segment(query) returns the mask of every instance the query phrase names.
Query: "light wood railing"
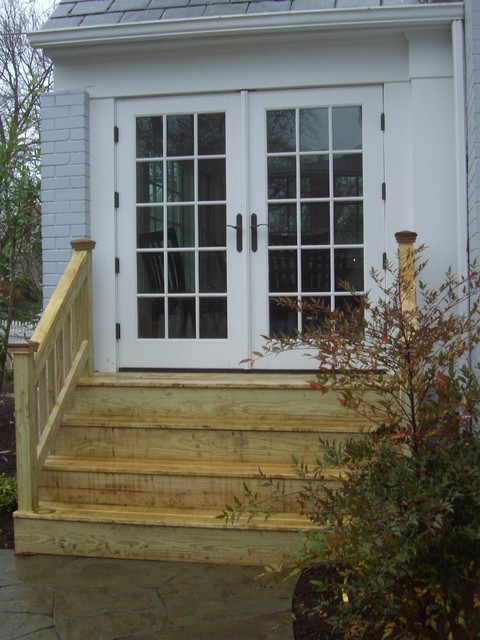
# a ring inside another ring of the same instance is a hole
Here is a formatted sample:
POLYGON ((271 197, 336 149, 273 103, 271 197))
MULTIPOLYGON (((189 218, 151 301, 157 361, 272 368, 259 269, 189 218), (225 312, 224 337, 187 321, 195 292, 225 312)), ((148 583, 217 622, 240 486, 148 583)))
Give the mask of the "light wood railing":
MULTIPOLYGON (((411 313, 417 309, 416 282, 415 249, 415 244, 417 237, 416 232, 406 231, 396 232, 395 236, 398 246, 398 259, 401 288, 400 294, 401 298, 402 312, 411 313)), ((414 320, 412 313, 412 321, 414 320)))
POLYGON ((92 253, 95 243, 88 239, 78 239, 71 242, 74 253, 51 298, 30 340, 22 343, 9 343, 9 349, 13 356, 17 460, 18 511, 35 511, 38 507, 38 475, 53 444, 55 437, 80 376, 93 374, 92 289, 92 253))

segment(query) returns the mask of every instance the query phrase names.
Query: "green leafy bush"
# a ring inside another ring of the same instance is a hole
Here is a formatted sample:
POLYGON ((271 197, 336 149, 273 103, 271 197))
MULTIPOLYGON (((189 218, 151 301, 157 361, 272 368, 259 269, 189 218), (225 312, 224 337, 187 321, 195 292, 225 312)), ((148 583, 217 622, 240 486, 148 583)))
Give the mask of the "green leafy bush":
POLYGON ((8 476, 3 473, 0 476, 0 513, 12 513, 17 507, 17 487, 16 478, 12 476, 8 476))
MULTIPOLYGON (((425 264, 419 260, 421 249, 413 257, 420 300, 418 307, 405 311, 406 285, 397 269, 388 268, 392 284, 384 287, 380 275, 372 273, 384 295, 373 304, 366 295, 359 302, 362 313, 354 316, 317 308, 311 303, 301 310, 317 321, 317 328, 301 335, 272 340, 265 346, 265 353, 305 346, 316 347, 319 370, 315 387, 320 393, 340 392, 342 404, 365 418, 374 427, 342 444, 322 441, 316 463, 310 467, 292 456, 292 467, 303 482, 297 497, 299 508, 314 525, 304 536, 303 547, 277 567, 270 567, 266 573, 283 577, 326 564, 334 568, 311 582, 316 591, 316 604, 308 612, 318 620, 318 629, 328 626, 331 638, 466 640, 480 637, 480 437, 477 414, 480 392, 475 368, 471 364, 472 355, 480 342, 479 302, 480 274, 474 269, 464 278, 455 278, 450 271, 439 289, 430 289, 420 280, 425 264), (340 480, 332 484, 325 470, 337 469, 340 480)), ((245 495, 224 508, 223 517, 230 522, 264 512, 270 515, 285 495, 281 485, 265 477, 271 495, 264 503, 246 487, 245 495)))

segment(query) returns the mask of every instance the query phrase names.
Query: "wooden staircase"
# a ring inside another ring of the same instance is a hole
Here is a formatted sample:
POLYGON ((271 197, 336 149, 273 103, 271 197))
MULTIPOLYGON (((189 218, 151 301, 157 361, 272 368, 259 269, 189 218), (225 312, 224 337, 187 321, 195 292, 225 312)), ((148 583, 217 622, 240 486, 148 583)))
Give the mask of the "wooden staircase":
POLYGON ((38 475, 38 509, 18 511, 15 516, 16 552, 247 564, 261 564, 279 560, 285 550, 300 544, 299 531, 310 526, 307 519, 299 515, 296 503, 285 501, 283 512, 265 522, 262 518, 232 526, 217 518, 226 503, 232 504, 234 494, 242 496, 244 482, 256 491, 262 491, 259 469, 284 483, 289 492, 301 486, 290 466, 291 455, 313 462, 319 437, 340 439, 359 430, 361 420, 342 409, 333 393, 324 395, 309 388, 307 374, 238 373, 234 374, 96 374, 80 379, 62 421, 53 446, 38 475))

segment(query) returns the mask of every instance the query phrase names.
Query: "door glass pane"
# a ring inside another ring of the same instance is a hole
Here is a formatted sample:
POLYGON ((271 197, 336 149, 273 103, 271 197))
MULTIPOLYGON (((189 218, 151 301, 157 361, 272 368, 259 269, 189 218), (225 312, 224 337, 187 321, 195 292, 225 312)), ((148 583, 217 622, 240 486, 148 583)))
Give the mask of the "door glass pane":
POLYGON ((175 115, 167 116, 167 156, 190 156, 194 154, 194 119, 193 114, 187 114, 185 115, 175 115))
POLYGON ((191 293, 195 292, 195 253, 191 251, 168 251, 168 291, 171 293, 191 293))
POLYGON ((199 267, 200 289, 200 293, 225 293, 227 288, 227 276, 226 251, 203 251, 199 253, 199 267))
POLYGON ((269 286, 270 292, 280 293, 283 292, 292 292, 297 291, 297 277, 298 273, 297 264, 297 252, 294 250, 271 250, 269 253, 269 286))
POLYGON ((226 199, 226 164, 224 159, 206 159, 198 161, 198 199, 201 201, 217 201, 226 199))
POLYGON ((334 196, 339 197, 361 197, 363 194, 363 181, 362 158, 362 154, 342 154, 340 155, 334 155, 333 160, 334 184, 334 196))
POLYGON ((300 161, 301 165, 301 198, 325 198, 329 196, 329 160, 328 155, 308 155, 301 157, 300 161))
POLYGON ((304 250, 301 252, 302 284, 302 291, 310 293, 319 292, 329 292, 331 287, 330 278, 330 250, 304 250))
POLYGON ((165 306, 163 298, 151 298, 143 297, 138 299, 137 312, 138 310, 138 337, 147 339, 150 338, 165 338, 165 306))
POLYGON ((281 156, 268 158, 268 195, 269 199, 284 199, 296 197, 296 157, 281 156))
POLYGON ((163 167, 162 162, 143 162, 137 164, 137 203, 154 203, 163 201, 163 167))
POLYGON ((296 119, 295 110, 279 110, 277 111, 271 111, 267 112, 267 153, 296 151, 296 119))
POLYGON ((300 151, 319 151, 328 150, 329 146, 329 133, 328 112, 328 108, 317 108, 313 109, 300 109, 300 151))
POLYGON ((170 298, 168 300, 168 318, 169 338, 174 339, 196 338, 196 329, 195 298, 170 298))
POLYGON ((194 200, 194 160, 177 160, 167 162, 167 198, 169 202, 189 202, 194 200))
POLYGON ((137 289, 139 293, 164 293, 164 256, 163 252, 159 253, 155 252, 142 252, 137 255, 137 289))
POLYGON ((223 339, 227 338, 227 298, 200 298, 200 338, 209 339, 223 339))
POLYGON ((336 107, 332 109, 333 131, 333 150, 350 150, 362 148, 362 111, 360 106, 353 106, 351 107, 336 107))
POLYGON ((163 157, 163 116, 155 116, 153 117, 139 117, 136 121, 136 158, 163 157))
POLYGON ((193 247, 195 244, 195 211, 193 206, 169 206, 167 210, 168 243, 170 247, 193 247))
POLYGON ((268 231, 269 242, 270 246, 287 245, 297 244, 297 208, 295 204, 269 204, 268 231))
POLYGON ((158 207, 137 207, 137 247, 159 248, 163 247, 163 219, 164 211, 162 206, 158 207), (149 234, 157 234, 154 236, 149 234))
POLYGON ((336 291, 345 291, 345 281, 351 287, 358 291, 362 291, 364 286, 364 276, 363 253, 362 249, 337 249, 335 252, 335 287, 336 291))
POLYGON ((199 246, 203 247, 226 246, 226 205, 211 205, 209 206, 199 206, 198 211, 199 241, 199 246))
POLYGON ((334 209, 334 235, 336 244, 359 244, 363 243, 363 202, 336 202, 334 209))
MULTIPOLYGON (((293 337, 297 329, 297 314, 295 310, 288 307, 278 301, 278 299, 270 298, 269 305, 270 327, 270 334, 273 336, 286 336, 293 337)), ((296 303, 296 298, 292 298, 292 302, 296 303)))
POLYGON ((328 202, 320 202, 318 203, 308 203, 302 204, 301 211, 301 235, 302 245, 322 245, 329 244, 330 240, 330 207, 328 202))
POLYGON ((221 113, 216 113, 212 114, 198 114, 198 155, 216 155, 225 154, 225 114, 221 113))

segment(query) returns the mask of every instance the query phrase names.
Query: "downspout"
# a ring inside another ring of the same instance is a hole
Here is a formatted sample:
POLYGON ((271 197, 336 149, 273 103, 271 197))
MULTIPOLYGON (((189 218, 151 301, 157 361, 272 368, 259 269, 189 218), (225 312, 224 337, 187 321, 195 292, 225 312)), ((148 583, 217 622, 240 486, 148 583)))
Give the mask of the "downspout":
POLYGON ((465 70, 465 56, 464 29, 462 20, 453 20, 452 26, 453 80, 454 112, 455 155, 456 203, 457 251, 458 258, 457 267, 459 275, 467 273, 470 265, 469 244, 469 228, 467 194, 467 161, 466 111, 465 70))

